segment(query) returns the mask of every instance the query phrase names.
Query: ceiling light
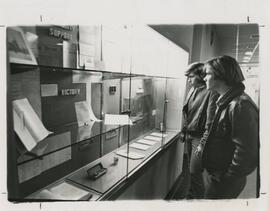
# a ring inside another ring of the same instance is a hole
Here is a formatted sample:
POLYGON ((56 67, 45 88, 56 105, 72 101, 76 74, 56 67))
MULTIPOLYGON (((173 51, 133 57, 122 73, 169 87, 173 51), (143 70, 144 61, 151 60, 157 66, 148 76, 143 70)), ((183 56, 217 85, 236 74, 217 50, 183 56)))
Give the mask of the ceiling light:
POLYGON ((245 56, 244 58, 243 56, 243 59, 248 60, 251 58, 249 56, 245 56))

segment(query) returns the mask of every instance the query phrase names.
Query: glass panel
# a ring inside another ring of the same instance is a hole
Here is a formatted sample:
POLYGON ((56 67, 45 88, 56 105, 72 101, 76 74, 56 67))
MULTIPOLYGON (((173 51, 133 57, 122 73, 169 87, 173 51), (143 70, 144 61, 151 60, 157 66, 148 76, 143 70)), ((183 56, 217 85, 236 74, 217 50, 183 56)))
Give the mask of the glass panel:
MULTIPOLYGON (((100 149, 101 157, 88 164, 67 178, 68 180, 94 191, 100 194, 104 194, 121 181, 125 179, 127 174, 127 146, 126 144, 128 136, 123 136, 123 131, 126 126, 127 122, 121 120, 122 116, 121 101, 122 90, 121 81, 125 80, 129 81, 130 74, 102 72, 102 80, 100 84, 101 88, 101 117, 102 122, 100 122, 102 127, 100 132, 101 142, 100 149), (106 169, 104 175, 94 179, 90 179, 86 177, 86 173, 88 174, 95 171, 100 165, 106 169)), ((100 100, 96 96, 95 101, 100 100)))
POLYGON ((143 76, 131 77, 130 104, 130 118, 134 124, 130 125, 129 148, 129 158, 128 169, 129 173, 130 173, 146 160, 150 156, 160 149, 163 143, 162 134, 164 127, 164 111, 166 79, 162 78, 143 76))
POLYGON ((184 77, 180 79, 170 78, 166 78, 166 99, 164 121, 164 133, 166 133, 166 137, 164 140, 164 144, 168 143, 171 139, 173 137, 178 134, 181 130, 182 120, 182 111, 184 100, 186 82, 184 77))

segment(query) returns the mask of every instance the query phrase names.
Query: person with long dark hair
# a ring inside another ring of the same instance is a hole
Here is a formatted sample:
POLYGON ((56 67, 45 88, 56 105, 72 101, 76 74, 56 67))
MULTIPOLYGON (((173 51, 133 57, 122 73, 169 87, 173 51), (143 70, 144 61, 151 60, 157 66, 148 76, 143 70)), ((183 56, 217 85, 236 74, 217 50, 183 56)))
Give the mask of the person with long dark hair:
POLYGON ((258 164, 259 128, 259 112, 257 107, 250 97, 244 91, 245 87, 243 83, 244 77, 239 65, 235 59, 229 56, 221 56, 210 60, 205 63, 205 77, 206 85, 208 90, 213 90, 219 93, 220 97, 217 101, 217 108, 212 126, 209 131, 203 154, 203 165, 207 173, 205 199, 226 199, 237 198, 246 185, 246 176, 255 170, 258 164))

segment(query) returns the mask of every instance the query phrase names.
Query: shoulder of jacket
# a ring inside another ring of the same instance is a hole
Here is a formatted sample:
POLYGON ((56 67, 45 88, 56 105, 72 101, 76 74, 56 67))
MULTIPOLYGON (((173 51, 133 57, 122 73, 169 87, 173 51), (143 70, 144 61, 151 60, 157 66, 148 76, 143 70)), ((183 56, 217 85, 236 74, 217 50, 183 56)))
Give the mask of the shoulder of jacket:
POLYGON ((208 99, 209 97, 212 101, 216 101, 218 99, 219 95, 216 91, 212 91, 212 90, 205 89, 204 94, 208 99))
POLYGON ((245 93, 242 94, 234 98, 229 104, 230 108, 232 109, 236 107, 240 107, 240 108, 246 105, 248 105, 256 109, 256 110, 258 109, 256 105, 250 97, 245 93))

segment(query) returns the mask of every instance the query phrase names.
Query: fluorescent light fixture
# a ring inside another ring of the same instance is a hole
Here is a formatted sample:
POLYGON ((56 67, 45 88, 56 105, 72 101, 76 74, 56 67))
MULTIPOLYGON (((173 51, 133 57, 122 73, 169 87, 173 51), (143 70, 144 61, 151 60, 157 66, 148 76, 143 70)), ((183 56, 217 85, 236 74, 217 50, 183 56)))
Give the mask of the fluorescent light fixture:
POLYGON ((250 56, 253 54, 251 51, 247 51, 246 53, 245 51, 245 55, 250 56))

